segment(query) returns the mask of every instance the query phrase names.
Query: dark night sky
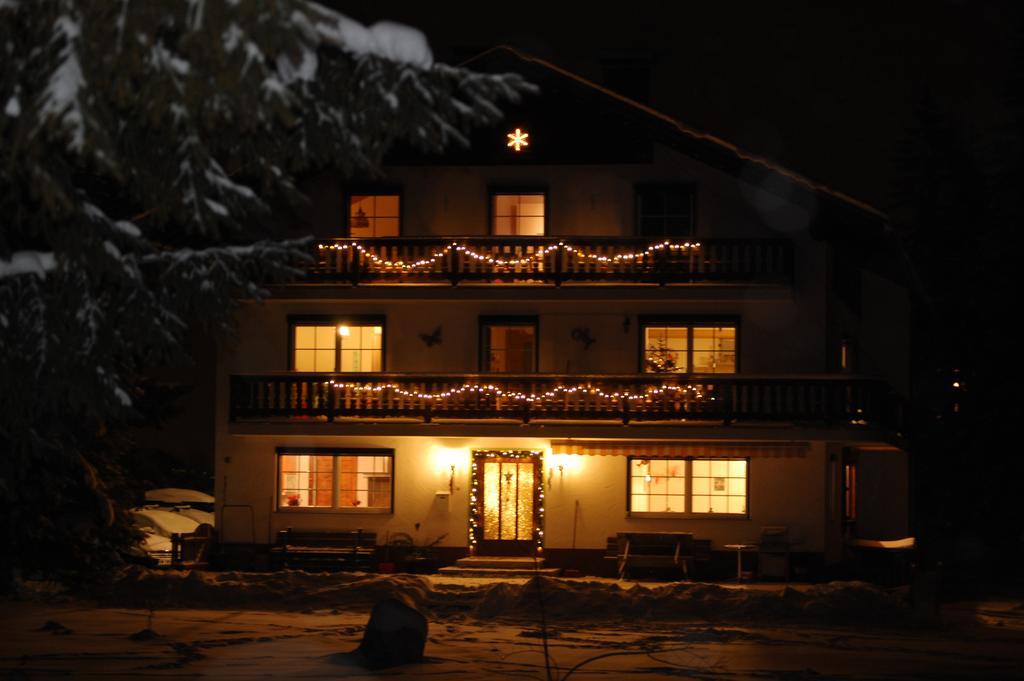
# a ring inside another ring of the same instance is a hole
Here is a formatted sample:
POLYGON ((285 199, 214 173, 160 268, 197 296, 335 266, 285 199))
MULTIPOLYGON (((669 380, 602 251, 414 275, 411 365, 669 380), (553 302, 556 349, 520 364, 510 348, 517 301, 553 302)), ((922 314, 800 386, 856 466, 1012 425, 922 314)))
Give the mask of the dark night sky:
POLYGON ((692 126, 712 133, 885 209, 897 148, 926 90, 971 135, 998 145, 997 131, 1006 125, 1004 107, 1008 75, 1016 58, 1018 74, 1024 69, 1024 52, 1014 53, 1014 38, 1024 39, 1023 3, 954 1, 861 3, 765 3, 625 2, 620 9, 598 9, 598 3, 519 2, 515 3, 423 3, 356 0, 326 3, 367 24, 386 18, 414 25, 426 33, 439 59, 446 60, 497 44, 511 44, 600 82, 599 58, 625 50, 646 50, 655 57, 652 104, 692 126))

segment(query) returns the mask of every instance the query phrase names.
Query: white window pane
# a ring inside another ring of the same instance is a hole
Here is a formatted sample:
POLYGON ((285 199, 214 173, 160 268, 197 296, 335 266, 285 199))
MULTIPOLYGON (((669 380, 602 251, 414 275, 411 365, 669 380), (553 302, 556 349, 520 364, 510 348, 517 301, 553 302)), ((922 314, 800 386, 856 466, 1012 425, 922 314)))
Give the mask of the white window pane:
POLYGON ((342 372, 354 372, 361 371, 360 364, 360 354, 358 350, 346 350, 341 353, 341 358, 342 362, 341 369, 342 372))
POLYGON ((681 477, 685 475, 685 461, 681 460, 670 460, 668 463, 668 475, 674 477, 681 477))
POLYGON ((357 328, 360 339, 360 347, 365 349, 374 347, 374 340, 376 337, 373 331, 373 326, 362 326, 357 328))
POLYGON ((739 514, 746 513, 746 505, 744 497, 729 497, 727 509, 727 513, 735 513, 739 514))
POLYGON ((742 478, 729 478, 728 481, 727 490, 728 494, 742 496, 746 494, 746 480, 742 478))
POLYGON ((302 348, 306 349, 314 347, 316 330, 315 327, 309 326, 296 326, 294 329, 295 336, 294 347, 298 349, 302 348))
POLYGON ((711 492, 712 496, 725 496, 727 493, 727 482, 728 478, 722 477, 711 477, 711 492))
POLYGON ((694 477, 702 476, 706 477, 710 475, 710 461, 703 459, 692 461, 692 473, 694 477))
POLYGON ((633 495, 631 502, 631 510, 639 512, 645 512, 649 510, 649 498, 645 495, 633 495))
POLYGON ((685 479, 681 478, 669 478, 668 481, 667 492, 671 495, 679 495, 685 493, 685 479))
POLYGON ((335 353, 333 349, 327 350, 316 350, 315 371, 335 371, 335 353))
POLYGON ((655 496, 651 496, 649 502, 649 511, 654 512, 664 512, 667 508, 666 497, 660 495, 655 496))
POLYGON ((374 236, 374 227, 372 222, 368 220, 364 220, 357 223, 355 222, 351 223, 349 229, 349 236, 353 238, 370 238, 374 236))
POLYGON ((335 345, 335 340, 336 328, 333 326, 316 326, 316 348, 329 348, 333 349, 335 345))
POLYGON ((379 237, 395 237, 399 236, 399 218, 394 218, 386 217, 374 219, 374 236, 379 237))
POLYGON ((497 194, 493 196, 492 208, 494 216, 508 216, 518 212, 518 195, 502 194, 497 194))
POLYGON ((397 195, 377 195, 375 202, 375 216, 379 218, 383 217, 388 218, 396 218, 400 215, 399 208, 400 197, 397 195))
POLYGON ((728 474, 728 462, 724 460, 711 460, 711 475, 714 477, 726 477, 728 474))
POLYGON ((634 494, 644 494, 647 490, 646 483, 642 473, 638 476, 634 476, 631 480, 631 489, 634 494))
POLYGON ((637 476, 642 476, 646 473, 647 469, 645 460, 637 459, 633 459, 630 463, 631 469, 631 473, 634 478, 637 476))
POLYGON ((519 219, 518 230, 518 235, 539 236, 544 235, 544 216, 536 217, 522 217, 519 219))
POLYGON ((545 198, 543 194, 526 194, 518 196, 521 215, 526 216, 544 216, 544 206, 545 198))
POLYGON ((655 459, 650 461, 650 474, 654 476, 665 476, 667 473, 667 462, 664 460, 659 460, 655 459))
POLYGON ((375 360, 379 353, 373 350, 361 350, 360 366, 362 371, 373 371, 378 370, 374 368, 375 360))
POLYGON ((681 495, 671 495, 666 497, 667 509, 672 512, 680 513, 685 511, 685 497, 681 495))
POLYGON ((374 196, 350 196, 349 213, 350 217, 366 216, 371 217, 375 216, 374 196))
POLYGON ((710 479, 706 477, 693 477, 692 484, 693 493, 705 495, 710 493, 710 485, 711 487, 710 479))
POLYGON ((313 350, 296 350, 294 354, 294 360, 295 370, 304 372, 315 371, 315 359, 313 350))
POLYGON ((709 512, 711 508, 710 497, 694 495, 691 500, 692 508, 692 512, 697 513, 705 513, 709 512))

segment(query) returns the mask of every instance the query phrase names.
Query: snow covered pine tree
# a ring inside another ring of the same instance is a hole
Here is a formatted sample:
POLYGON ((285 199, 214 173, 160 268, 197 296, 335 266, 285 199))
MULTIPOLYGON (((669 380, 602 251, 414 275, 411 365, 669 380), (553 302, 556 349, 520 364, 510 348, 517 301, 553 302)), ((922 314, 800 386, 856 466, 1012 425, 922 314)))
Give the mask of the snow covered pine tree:
POLYGON ((368 27, 304 0, 268 0, 263 2, 86 0, 0 0, 0 376, 4 377, 0 394, 0 502, 3 512, 0 558, 7 587, 18 574, 86 576, 106 567, 132 536, 117 497, 120 488, 114 435, 138 398, 138 372, 176 358, 189 325, 227 329, 237 296, 263 296, 264 285, 299 275, 307 242, 273 240, 275 219, 303 203, 295 181, 302 172, 331 167, 350 175, 372 173, 391 144, 402 140, 429 151, 465 140, 463 130, 499 118, 498 101, 515 100, 530 86, 516 75, 486 75, 435 63, 422 33, 390 22, 368 27))

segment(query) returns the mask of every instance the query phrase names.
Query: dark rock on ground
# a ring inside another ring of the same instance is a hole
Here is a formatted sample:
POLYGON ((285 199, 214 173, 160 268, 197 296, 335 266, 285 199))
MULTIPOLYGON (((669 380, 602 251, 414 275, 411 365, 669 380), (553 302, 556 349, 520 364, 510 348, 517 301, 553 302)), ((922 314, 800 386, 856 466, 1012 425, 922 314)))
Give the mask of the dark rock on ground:
POLYGON ((372 669, 380 669, 422 661, 427 637, 428 626, 426 617, 414 607, 409 600, 398 596, 379 601, 374 606, 361 643, 357 651, 365 660, 367 666, 372 669))

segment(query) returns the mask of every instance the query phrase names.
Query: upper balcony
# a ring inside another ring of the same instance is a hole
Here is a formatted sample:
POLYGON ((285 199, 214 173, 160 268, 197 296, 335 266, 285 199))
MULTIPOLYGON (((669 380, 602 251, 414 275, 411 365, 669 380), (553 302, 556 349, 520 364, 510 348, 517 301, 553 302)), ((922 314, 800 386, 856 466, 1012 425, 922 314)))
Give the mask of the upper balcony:
POLYGON ((343 285, 523 285, 546 286, 577 285, 697 285, 703 284, 784 285, 792 283, 793 243, 784 239, 721 239, 694 241, 591 237, 392 237, 367 239, 336 239, 317 242, 313 262, 303 283, 343 285))

